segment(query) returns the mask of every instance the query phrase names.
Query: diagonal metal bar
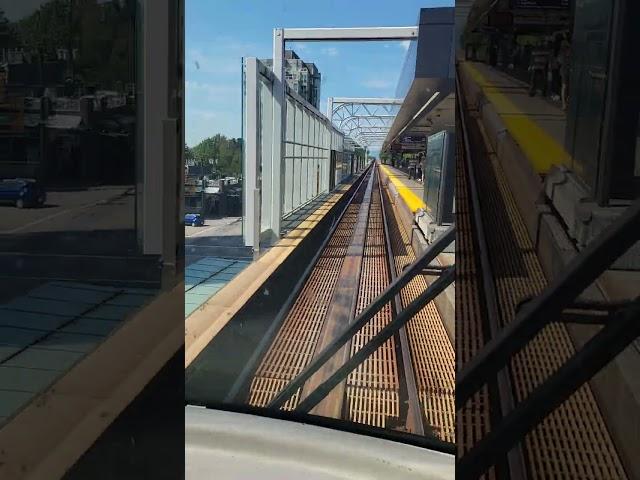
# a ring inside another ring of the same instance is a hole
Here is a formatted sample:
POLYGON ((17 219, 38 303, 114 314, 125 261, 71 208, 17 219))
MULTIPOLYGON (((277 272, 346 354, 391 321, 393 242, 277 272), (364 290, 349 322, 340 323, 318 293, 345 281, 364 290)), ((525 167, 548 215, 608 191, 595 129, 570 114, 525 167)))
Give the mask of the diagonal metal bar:
POLYGON ((377 313, 381 308, 392 300, 395 295, 430 263, 440 253, 455 239, 455 227, 451 226, 408 268, 362 311, 344 331, 322 352, 306 367, 269 403, 268 408, 281 408, 298 389, 316 372, 377 313))
POLYGON ((634 341, 640 334, 640 300, 636 299, 630 306, 622 309, 615 314, 615 318, 595 335, 572 357, 540 386, 536 389, 496 427, 459 460, 456 466, 456 476, 466 479, 477 479, 484 473, 502 456, 521 440, 551 412, 558 407, 634 341))
POLYGON ((413 301, 393 320, 382 329, 367 343, 359 350, 341 367, 328 379, 320 385, 298 404, 294 411, 308 412, 324 399, 333 389, 340 382, 372 354, 404 325, 419 311, 455 280, 455 266, 451 266, 420 295, 413 301))
POLYGON ((465 404, 473 394, 493 376, 496 372, 505 367, 511 357, 520 350, 550 322, 560 317, 563 309, 567 306, 609 266, 639 240, 640 232, 640 199, 628 207, 618 220, 571 261, 567 267, 549 287, 539 296, 527 303, 513 321, 508 325, 480 351, 478 355, 471 360, 458 376, 456 401, 458 409, 465 404))

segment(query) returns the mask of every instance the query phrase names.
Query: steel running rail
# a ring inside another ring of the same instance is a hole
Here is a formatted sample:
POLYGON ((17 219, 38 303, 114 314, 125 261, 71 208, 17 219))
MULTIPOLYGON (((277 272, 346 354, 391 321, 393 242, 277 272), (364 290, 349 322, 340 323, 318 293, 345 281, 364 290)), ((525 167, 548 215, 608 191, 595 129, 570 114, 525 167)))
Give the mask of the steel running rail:
MULTIPOLYGON (((298 389, 316 372, 374 316, 383 306, 392 301, 394 296, 417 275, 421 273, 455 238, 455 226, 451 226, 410 266, 398 277, 374 300, 343 331, 268 404, 268 409, 280 409, 298 389)), ((320 385, 298 404, 295 411, 308 412, 322 400, 337 384, 404 325, 419 311, 455 280, 455 266, 450 266, 421 295, 407 306, 395 319, 382 329, 327 380, 320 385)))
MULTIPOLYGON (((489 250, 481 213, 480 196, 477 188, 474 164, 471 152, 468 129, 466 123, 465 109, 467 106, 460 83, 460 75, 456 74, 456 94, 460 127, 459 135, 461 135, 464 148, 464 160, 468 176, 468 186, 472 209, 472 224, 475 228, 481 276, 480 281, 484 299, 484 307, 491 339, 495 337, 499 331, 499 310, 492 266, 488 254, 489 250)), ((504 368, 497 372, 496 377, 498 403, 501 417, 509 414, 514 408, 515 403, 512 385, 508 369, 504 368)), ((516 445, 506 454, 506 466, 509 478, 521 480, 525 480, 527 476, 523 451, 520 445, 516 445)), ((466 402, 462 402, 456 407, 461 408, 466 402)))
POLYGON ((364 181, 371 173, 366 172, 373 166, 370 166, 362 172, 352 193, 341 210, 335 214, 327 234, 314 256, 304 271, 295 285, 292 291, 283 304, 278 313, 266 332, 247 363, 236 380, 225 398, 225 402, 233 403, 239 401, 247 389, 251 379, 257 370, 260 359, 263 358, 268 348, 287 315, 289 311, 317 263, 344 215, 361 188, 365 185, 364 181))
MULTIPOLYGON (((506 366, 511 358, 522 349, 547 325, 555 321, 572 321, 564 315, 565 309, 575 308, 575 299, 623 254, 640 239, 640 200, 637 200, 606 230, 573 259, 556 280, 537 297, 524 304, 517 314, 515 319, 484 347, 463 369, 458 378, 456 399, 458 409, 480 388, 506 366)), ((614 314, 602 316, 603 329, 593 336, 581 349, 553 374, 549 377, 457 462, 456 472, 461 478, 474 479, 481 476, 551 412, 560 405, 636 339, 640 336, 640 297, 618 308, 614 314)))
MULTIPOLYGON (((424 435, 427 430, 427 422, 419 399, 417 385, 409 341, 405 326, 398 328, 398 334, 403 371, 404 371, 404 389, 406 390, 407 400, 406 408, 401 405, 401 419, 405 419, 405 425, 407 430, 420 435, 424 435)), ((385 201, 381 182, 379 180, 378 184, 381 206, 381 213, 383 220, 384 235, 389 273, 392 281, 396 280, 397 276, 396 266, 389 231, 389 224, 387 220, 386 209, 388 204, 385 201)), ((402 303, 399 292, 394 295, 393 311, 396 316, 402 311, 402 303)), ((434 276, 440 275, 444 270, 435 265, 432 269, 437 271, 434 276)), ((422 273, 425 273, 424 268, 422 273)))

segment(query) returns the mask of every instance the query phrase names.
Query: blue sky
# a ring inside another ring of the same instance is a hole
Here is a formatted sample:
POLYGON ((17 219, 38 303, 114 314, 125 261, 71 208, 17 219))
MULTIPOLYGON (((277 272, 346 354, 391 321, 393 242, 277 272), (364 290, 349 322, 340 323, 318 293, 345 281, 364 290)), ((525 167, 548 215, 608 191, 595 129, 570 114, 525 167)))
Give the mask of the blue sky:
MULTIPOLYGON (((192 147, 203 139, 218 133, 239 138, 241 134, 241 57, 271 58, 272 32, 275 27, 302 27, 416 26, 420 7, 453 6, 453 0, 215 0, 186 0, 186 41, 185 48, 186 64, 186 143, 192 147)), ((393 97, 408 46, 406 42, 390 42, 326 43, 289 43, 286 48, 293 48, 303 60, 316 63, 322 75, 320 110, 326 112, 326 98, 332 96, 393 97)))

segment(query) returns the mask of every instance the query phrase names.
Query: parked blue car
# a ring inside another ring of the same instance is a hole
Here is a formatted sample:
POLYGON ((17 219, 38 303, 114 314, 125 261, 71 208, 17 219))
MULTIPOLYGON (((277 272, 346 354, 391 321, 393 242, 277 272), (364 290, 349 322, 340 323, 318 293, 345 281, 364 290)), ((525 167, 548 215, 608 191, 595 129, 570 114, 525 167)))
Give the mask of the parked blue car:
POLYGON ((34 180, 30 179, 5 179, 0 181, 0 202, 14 204, 17 208, 32 207, 38 207, 44 205, 46 198, 46 193, 43 187, 34 180))
POLYGON ((204 220, 200 214, 186 214, 185 217, 185 225, 196 226, 203 226, 204 224, 204 220))

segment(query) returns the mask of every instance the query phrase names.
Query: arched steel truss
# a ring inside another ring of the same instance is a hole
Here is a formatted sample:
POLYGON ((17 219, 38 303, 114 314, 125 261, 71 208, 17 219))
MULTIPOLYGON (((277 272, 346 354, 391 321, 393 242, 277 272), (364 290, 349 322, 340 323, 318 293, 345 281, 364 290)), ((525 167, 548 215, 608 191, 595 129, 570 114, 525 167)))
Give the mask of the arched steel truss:
POLYGON ((402 104, 402 99, 388 98, 347 98, 329 97, 328 102, 327 115, 335 126, 348 136, 364 146, 371 147, 378 147, 382 145, 402 104))

